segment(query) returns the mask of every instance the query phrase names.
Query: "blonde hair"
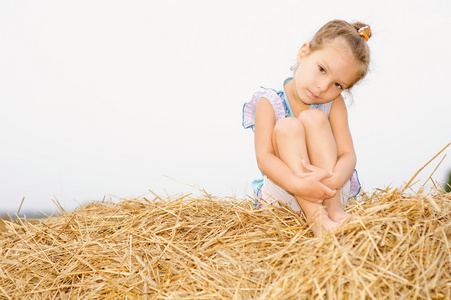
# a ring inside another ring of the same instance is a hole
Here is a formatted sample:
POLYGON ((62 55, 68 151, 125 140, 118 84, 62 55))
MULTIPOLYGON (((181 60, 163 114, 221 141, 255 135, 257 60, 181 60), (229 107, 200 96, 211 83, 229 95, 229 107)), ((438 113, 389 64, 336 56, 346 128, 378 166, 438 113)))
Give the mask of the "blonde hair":
MULTIPOLYGON (((347 89, 349 89, 356 83, 365 77, 368 71, 370 59, 370 54, 366 39, 358 31, 366 26, 371 37, 371 32, 369 28, 369 25, 361 22, 355 22, 351 23, 341 20, 332 20, 321 27, 311 40, 309 44, 310 53, 322 49, 337 38, 341 38, 346 42, 354 57, 360 66, 360 71, 355 81, 349 85, 347 89)), ((296 70, 298 65, 294 65, 291 69, 296 70)))

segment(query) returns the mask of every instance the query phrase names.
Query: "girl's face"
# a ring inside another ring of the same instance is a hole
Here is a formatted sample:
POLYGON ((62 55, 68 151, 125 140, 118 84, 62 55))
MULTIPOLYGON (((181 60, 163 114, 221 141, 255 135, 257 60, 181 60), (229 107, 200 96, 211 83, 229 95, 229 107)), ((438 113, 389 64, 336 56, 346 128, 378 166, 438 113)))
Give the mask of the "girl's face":
POLYGON ((299 65, 294 76, 294 80, 296 92, 299 99, 306 104, 317 104, 329 102, 337 97, 356 80, 360 70, 359 64, 357 63, 348 47, 342 39, 336 39, 321 49, 311 52, 308 44, 304 44, 301 48, 298 54, 297 59, 299 65))

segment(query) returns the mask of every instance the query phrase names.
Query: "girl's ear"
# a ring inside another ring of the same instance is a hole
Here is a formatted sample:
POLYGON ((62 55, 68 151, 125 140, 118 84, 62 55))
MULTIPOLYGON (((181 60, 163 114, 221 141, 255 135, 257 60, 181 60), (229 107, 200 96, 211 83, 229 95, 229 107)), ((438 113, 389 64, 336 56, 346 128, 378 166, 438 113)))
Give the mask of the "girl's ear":
POLYGON ((308 43, 304 43, 300 49, 297 56, 297 61, 299 64, 301 60, 308 54, 310 50, 309 45, 308 43))

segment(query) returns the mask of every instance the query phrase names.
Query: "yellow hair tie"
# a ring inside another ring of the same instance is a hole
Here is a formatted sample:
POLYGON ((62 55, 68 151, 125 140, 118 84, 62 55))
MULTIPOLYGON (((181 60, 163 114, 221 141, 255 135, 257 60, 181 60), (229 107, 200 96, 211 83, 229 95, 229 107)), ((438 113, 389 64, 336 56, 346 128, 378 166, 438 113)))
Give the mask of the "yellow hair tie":
POLYGON ((365 27, 361 27, 358 31, 359 35, 365 38, 366 41, 368 41, 371 36, 371 31, 369 27, 367 26, 363 26, 365 27))

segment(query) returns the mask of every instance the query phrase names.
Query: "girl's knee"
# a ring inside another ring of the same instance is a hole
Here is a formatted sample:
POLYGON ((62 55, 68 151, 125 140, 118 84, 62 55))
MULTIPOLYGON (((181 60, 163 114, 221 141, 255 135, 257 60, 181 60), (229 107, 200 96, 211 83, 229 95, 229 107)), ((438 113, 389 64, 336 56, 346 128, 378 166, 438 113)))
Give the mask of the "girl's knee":
POLYGON ((322 123, 329 122, 328 118, 325 112, 320 109, 314 108, 303 111, 299 114, 298 118, 304 125, 309 124, 313 124, 317 125, 322 123))
POLYGON ((285 118, 280 120, 276 122, 274 129, 274 135, 277 136, 298 136, 304 133, 303 125, 300 119, 299 118, 289 117, 290 118, 285 118))

